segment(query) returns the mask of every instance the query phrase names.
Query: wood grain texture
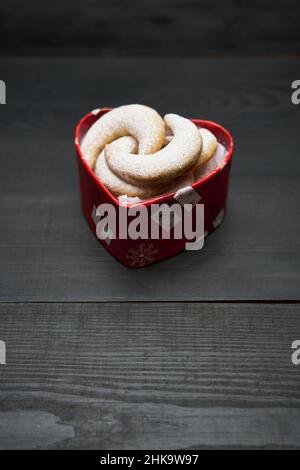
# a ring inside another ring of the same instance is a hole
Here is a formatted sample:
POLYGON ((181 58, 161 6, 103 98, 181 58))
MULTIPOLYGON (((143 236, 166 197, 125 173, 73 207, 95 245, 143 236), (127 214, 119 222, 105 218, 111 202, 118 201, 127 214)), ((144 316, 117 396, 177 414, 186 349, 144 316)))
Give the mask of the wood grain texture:
POLYGON ((300 305, 190 304, 46 304, 5 304, 0 305, 0 336, 7 344, 7 366, 0 366, 0 447, 47 448, 121 449, 282 448, 300 448, 300 369, 291 363, 291 344, 300 334, 300 305), (35 425, 39 425, 41 432, 37 435, 35 425))
POLYGON ((10 411, 0 412, 0 450, 4 450, 8 449, 25 450, 33 448, 45 448, 51 444, 55 444, 66 439, 73 438, 75 434, 73 426, 60 423, 58 418, 52 414, 39 411, 15 410, 17 411, 10 411))
POLYGON ((9 104, 0 107, 1 169, 0 230, 0 300, 5 301, 53 301, 196 300, 299 300, 300 270, 299 167, 299 108, 291 103, 291 83, 300 73, 300 61, 208 60, 105 60, 2 60, 2 78, 7 82, 9 104), (207 240, 204 250, 196 253, 187 252, 165 262, 137 271, 127 270, 108 254, 91 234, 80 212, 73 139, 75 124, 86 112, 98 106, 113 106, 132 102, 143 102, 153 106, 162 113, 175 111, 187 116, 210 119, 224 124, 233 133, 236 143, 227 219, 222 227, 207 240))
POLYGON ((1 59, 1 79, 7 82, 8 104, 0 107, 0 266, 0 340, 7 342, 7 365, 0 365, 0 448, 99 449, 146 449, 267 448, 300 449, 300 369, 291 363, 291 343, 300 337, 300 305, 277 301, 299 301, 300 270, 299 213, 299 107, 291 105, 291 82, 300 75, 300 61, 220 60, 51 60, 1 59), (222 123, 232 131, 236 142, 228 215, 223 226, 208 239, 204 250, 198 253, 186 253, 155 266, 137 271, 128 271, 105 252, 90 233, 80 213, 73 145, 74 126, 81 116, 97 106, 112 106, 135 101, 150 104, 162 113, 174 111, 190 117, 211 119, 222 123), (239 304, 239 300, 276 301, 271 304, 239 304), (183 303, 203 300, 211 303, 183 303), (212 303, 224 300, 236 303, 212 303))
POLYGON ((241 0, 221 0, 217 1, 197 0, 151 0, 125 2, 121 0, 45 0, 41 3, 37 0, 2 0, 0 10, 1 53, 52 54, 58 55, 75 54, 117 57, 123 56, 188 57, 232 55, 230 56, 259 55, 299 54, 300 34, 299 29, 300 9, 298 0, 263 0, 252 2, 241 0))

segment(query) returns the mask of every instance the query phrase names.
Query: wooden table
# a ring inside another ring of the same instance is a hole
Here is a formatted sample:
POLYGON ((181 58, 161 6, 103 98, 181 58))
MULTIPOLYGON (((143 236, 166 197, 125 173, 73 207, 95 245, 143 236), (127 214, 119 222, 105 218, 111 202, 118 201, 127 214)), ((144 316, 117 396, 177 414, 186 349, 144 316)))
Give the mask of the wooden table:
POLYGON ((154 60, 28 59, 1 59, 1 78, 7 84, 7 105, 0 107, 1 166, 0 233, 0 340, 6 341, 7 365, 0 365, 0 448, 192 449, 213 448, 300 448, 300 366, 292 365, 292 342, 300 338, 300 249, 299 186, 300 182, 299 135, 300 107, 291 103, 291 82, 300 78, 300 60, 154 60), (163 112, 177 112, 189 117, 210 119, 224 124, 235 136, 236 148, 231 181, 228 215, 222 227, 209 237, 202 251, 185 253, 159 264, 140 270, 127 270, 104 250, 90 232, 80 212, 77 174, 74 156, 74 126, 83 114, 92 109, 107 105, 113 106, 141 101, 163 112))

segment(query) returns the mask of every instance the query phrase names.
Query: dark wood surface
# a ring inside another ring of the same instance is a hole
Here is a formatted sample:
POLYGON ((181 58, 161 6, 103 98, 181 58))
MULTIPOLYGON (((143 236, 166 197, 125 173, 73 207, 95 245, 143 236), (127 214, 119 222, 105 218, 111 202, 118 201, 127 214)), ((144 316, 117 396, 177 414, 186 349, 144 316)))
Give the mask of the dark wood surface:
POLYGON ((0 54, 46 54, 63 55, 70 54, 95 55, 105 57, 144 56, 164 57, 243 56, 248 55, 271 56, 300 54, 300 5, 298 0, 262 0, 253 2, 244 0, 116 0, 12 0, 2 0, 0 8, 0 35, 1 39, 0 54))
POLYGON ((299 60, 157 60, 25 59, 1 59, 0 78, 7 83, 7 105, 0 107, 0 267, 0 339, 7 345, 7 364, 0 367, 0 448, 141 448, 300 448, 299 368, 291 363, 291 342, 300 338, 299 295, 300 276, 299 205, 299 107, 291 104, 291 82, 300 77, 299 60), (191 117, 211 119, 223 124, 232 132, 236 143, 231 182, 228 215, 223 225, 207 241, 204 249, 198 253, 185 253, 162 263, 140 270, 128 270, 107 254, 90 232, 80 212, 73 139, 74 126, 84 113, 99 106, 114 105, 141 101, 157 108, 161 113, 173 111, 191 117))
POLYGON ((61 304, 20 304, 16 306, 3 303, 0 307, 0 318, 6 318, 0 332, 8 347, 7 365, 1 369, 0 402, 0 448, 22 448, 156 449, 251 448, 300 448, 300 371, 291 362, 291 347, 296 331, 300 332, 300 305, 180 304, 61 304))
POLYGON ((0 107, 1 165, 0 181, 1 187, 1 224, 0 243, 1 265, 0 299, 6 301, 57 301, 194 300, 299 300, 300 262, 299 176, 300 172, 299 145, 299 108, 291 103, 291 83, 300 73, 300 61, 174 60, 166 61, 35 60, 2 60, 2 78, 7 82, 8 104, 0 107), (90 233, 79 209, 78 185, 74 154, 74 126, 85 113, 98 106, 123 104, 132 102, 143 102, 153 106, 161 112, 177 112, 190 117, 212 119, 225 125, 233 134, 236 145, 231 182, 228 215, 221 229, 208 238, 204 249, 199 252, 188 252, 167 261, 142 270, 130 271, 115 261, 90 233))

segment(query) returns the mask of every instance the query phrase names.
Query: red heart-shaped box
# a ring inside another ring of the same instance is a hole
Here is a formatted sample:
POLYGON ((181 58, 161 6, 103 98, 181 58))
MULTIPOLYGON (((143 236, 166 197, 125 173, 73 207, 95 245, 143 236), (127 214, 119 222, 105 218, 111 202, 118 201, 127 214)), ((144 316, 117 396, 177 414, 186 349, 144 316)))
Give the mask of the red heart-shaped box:
MULTIPOLYGON (((206 236, 215 230, 221 223, 225 215, 232 155, 234 146, 232 137, 226 129, 214 122, 192 119, 197 126, 205 128, 212 132, 227 151, 223 164, 216 169, 207 176, 181 192, 182 196, 178 197, 178 193, 171 193, 163 196, 157 197, 138 203, 138 205, 142 204, 148 209, 149 225, 151 217, 150 209, 152 204, 166 204, 170 206, 176 203, 199 203, 204 204, 204 228, 206 236)), ((103 204, 110 204, 114 206, 117 215, 120 207, 128 211, 129 206, 122 205, 98 179, 83 158, 80 146, 83 138, 90 127, 104 114, 111 110, 108 108, 102 108, 86 115, 79 123, 76 128, 75 144, 77 153, 77 158, 80 181, 82 211, 93 233, 97 236, 96 229, 98 221, 96 213, 97 207, 103 204)), ((176 239, 170 235, 170 239, 150 239, 145 240, 122 239, 112 236, 104 240, 97 238, 106 249, 128 268, 139 268, 170 257, 185 250, 186 238, 176 239)), ((133 219, 129 217, 128 222, 133 219)))

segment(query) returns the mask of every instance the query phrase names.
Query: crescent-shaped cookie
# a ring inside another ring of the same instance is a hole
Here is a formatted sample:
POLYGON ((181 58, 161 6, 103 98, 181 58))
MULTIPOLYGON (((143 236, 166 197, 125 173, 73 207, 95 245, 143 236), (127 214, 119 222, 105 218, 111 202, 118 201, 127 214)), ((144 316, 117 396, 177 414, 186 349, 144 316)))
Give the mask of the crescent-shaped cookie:
POLYGON ((162 182, 167 182, 180 176, 193 167, 197 161, 202 148, 202 138, 196 125, 189 120, 175 114, 167 114, 164 119, 167 125, 172 131, 174 136, 171 142, 161 150, 150 155, 135 154, 123 152, 111 145, 106 145, 105 150, 105 154, 107 162, 112 171, 122 179, 132 184, 146 184, 162 182))
POLYGON ((164 143, 165 135, 165 123, 159 114, 152 108, 142 105, 135 104, 118 107, 103 115, 88 131, 81 145, 82 155, 92 170, 94 168, 97 158, 102 151, 105 145, 123 136, 131 136, 135 138, 138 143, 138 150, 140 154, 151 154, 161 149, 164 143))
POLYGON ((204 164, 210 160, 216 151, 217 149, 218 142, 215 136, 208 130, 204 128, 200 128, 199 131, 202 137, 203 144, 200 156, 195 166, 195 170, 197 170, 204 164))
MULTIPOLYGON (((216 151, 217 150, 218 142, 215 136, 208 130, 204 128, 199 128, 199 131, 201 135, 203 143, 201 152, 197 162, 196 161, 195 169, 199 169, 202 165, 206 163, 212 158, 216 151)), ((173 139, 173 135, 167 135, 166 138, 166 145, 172 141, 173 139)))
MULTIPOLYGON (((143 199, 162 194, 166 189, 166 184, 147 185, 137 186, 126 182, 113 173, 106 162, 104 150, 103 150, 97 160, 94 172, 99 179, 110 191, 116 197, 123 195, 127 195, 129 197, 138 197, 143 199)), ((138 145, 136 140, 129 136, 122 137, 111 143, 111 146, 123 152, 136 153, 138 149, 138 145)), ((174 184, 177 188, 178 183, 174 181, 174 184)), ((170 185, 170 191, 173 186, 170 185)))
POLYGON ((218 144, 216 150, 211 158, 204 164, 195 170, 194 173, 195 181, 198 181, 204 178, 214 171, 216 169, 224 164, 225 159, 227 151, 226 150, 221 144, 218 144))

